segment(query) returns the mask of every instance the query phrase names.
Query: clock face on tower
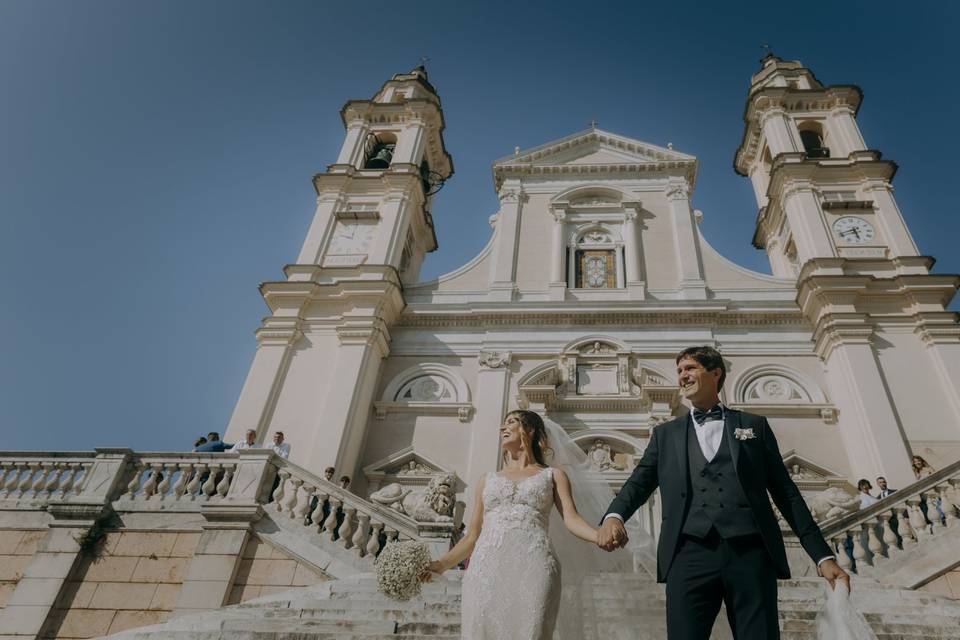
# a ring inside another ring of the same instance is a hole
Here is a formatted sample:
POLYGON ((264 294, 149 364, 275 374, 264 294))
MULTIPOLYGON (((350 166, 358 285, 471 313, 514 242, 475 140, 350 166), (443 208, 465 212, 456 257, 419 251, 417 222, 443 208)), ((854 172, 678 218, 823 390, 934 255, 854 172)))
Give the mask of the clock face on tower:
POLYGON ((366 253, 372 241, 376 228, 375 224, 338 221, 333 233, 328 250, 328 254, 335 255, 353 255, 366 253))
POLYGON ((873 226, 868 222, 861 218, 853 216, 846 216, 838 219, 833 223, 833 229, 841 241, 846 244, 866 244, 874 240, 875 236, 875 231, 873 226))

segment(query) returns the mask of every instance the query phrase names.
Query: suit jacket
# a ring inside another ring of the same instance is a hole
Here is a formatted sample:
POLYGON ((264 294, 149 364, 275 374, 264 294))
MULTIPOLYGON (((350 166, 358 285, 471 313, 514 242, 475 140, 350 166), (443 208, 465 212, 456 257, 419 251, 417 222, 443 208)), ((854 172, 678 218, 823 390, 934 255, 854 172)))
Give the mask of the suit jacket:
MULTIPOLYGON (((799 491, 786 470, 774 435, 765 417, 725 408, 725 430, 738 480, 755 517, 766 548, 773 562, 778 578, 785 579, 791 577, 780 528, 767 496, 768 492, 809 556, 816 562, 834 553, 825 541, 799 491), (737 440, 734 434, 737 428, 753 429, 754 439, 737 440)), ((657 581, 665 582, 677 548, 684 521, 689 510, 692 497, 689 481, 686 427, 692 418, 687 415, 655 427, 648 445, 635 469, 606 512, 615 513, 628 520, 658 486, 661 491, 662 523, 657 552, 657 581)))
POLYGON ((232 444, 227 444, 220 440, 215 441, 210 441, 194 449, 195 452, 223 452, 234 447, 232 444))

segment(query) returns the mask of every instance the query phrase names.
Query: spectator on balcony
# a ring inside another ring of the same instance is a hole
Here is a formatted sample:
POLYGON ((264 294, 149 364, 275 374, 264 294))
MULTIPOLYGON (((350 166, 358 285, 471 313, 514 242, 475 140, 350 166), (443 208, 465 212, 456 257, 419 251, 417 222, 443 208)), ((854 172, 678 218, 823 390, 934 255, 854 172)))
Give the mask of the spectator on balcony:
POLYGON ((275 453, 282 458, 286 459, 289 457, 290 449, 290 445, 284 442, 284 433, 281 431, 276 431, 273 436, 273 443, 270 448, 275 453))
MULTIPOLYGON (((305 525, 309 525, 313 523, 312 514, 315 510, 319 501, 315 494, 311 499, 309 510, 305 518, 305 525)), ((335 467, 327 467, 324 471, 324 479, 332 483, 335 473, 335 467)), ((329 503, 325 501, 323 507, 321 521, 316 524, 321 525, 329 514, 329 503)))
POLYGON ((878 499, 883 499, 887 497, 897 490, 889 488, 885 477, 881 476, 876 478, 878 489, 878 499))
POLYGON ((917 479, 921 479, 929 476, 935 473, 935 469, 926 462, 924 458, 918 455, 914 455, 912 458, 912 469, 914 474, 917 479))
POLYGON ((219 453, 231 448, 234 446, 221 441, 218 432, 211 432, 207 434, 207 442, 195 448, 195 452, 212 453, 219 453))
POLYGON ((194 442, 193 449, 195 451, 201 446, 207 443, 207 438, 202 436, 201 436, 194 442))
POLYGON ((867 479, 859 479, 857 486, 860 496, 860 508, 863 509, 877 502, 879 500, 870 493, 872 486, 867 479))
POLYGON ((339 481, 341 488, 345 490, 349 490, 349 488, 351 481, 350 477, 346 475, 342 475, 339 481))
POLYGON ((332 482, 335 474, 335 467, 327 467, 324 472, 324 478, 328 481, 332 482))
POLYGON ((233 450, 259 448, 256 442, 256 438, 257 434, 255 429, 248 429, 246 432, 244 441, 234 444, 233 450))

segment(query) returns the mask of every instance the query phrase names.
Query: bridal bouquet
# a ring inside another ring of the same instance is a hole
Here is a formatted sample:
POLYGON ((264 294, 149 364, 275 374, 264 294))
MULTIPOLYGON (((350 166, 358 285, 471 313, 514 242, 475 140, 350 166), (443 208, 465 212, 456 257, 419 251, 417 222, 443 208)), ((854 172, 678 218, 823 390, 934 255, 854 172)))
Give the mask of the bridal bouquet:
POLYGON ((405 601, 420 594, 421 590, 421 581, 420 577, 425 571, 431 560, 428 550, 422 543, 414 541, 391 542, 385 546, 376 560, 375 565, 378 589, 392 599, 405 601))

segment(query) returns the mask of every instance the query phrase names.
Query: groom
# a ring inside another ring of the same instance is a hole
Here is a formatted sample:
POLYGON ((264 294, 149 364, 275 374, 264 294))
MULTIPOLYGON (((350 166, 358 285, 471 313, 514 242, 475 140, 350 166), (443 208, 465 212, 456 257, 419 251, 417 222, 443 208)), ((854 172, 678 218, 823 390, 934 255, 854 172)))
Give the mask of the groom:
POLYGON ((610 552, 628 542, 624 524, 659 485, 662 497, 662 524, 657 553, 657 581, 666 583, 667 628, 669 640, 707 640, 723 601, 735 640, 778 640, 777 580, 791 577, 781 534, 768 499, 770 495, 822 575, 832 586, 837 579, 844 580, 849 588, 849 575, 840 567, 783 464, 776 440, 765 418, 723 407, 718 398, 727 372, 721 355, 717 350, 707 346, 687 348, 676 357, 679 390, 694 408, 690 414, 657 426, 638 465, 607 510, 599 532, 598 545, 610 552))

